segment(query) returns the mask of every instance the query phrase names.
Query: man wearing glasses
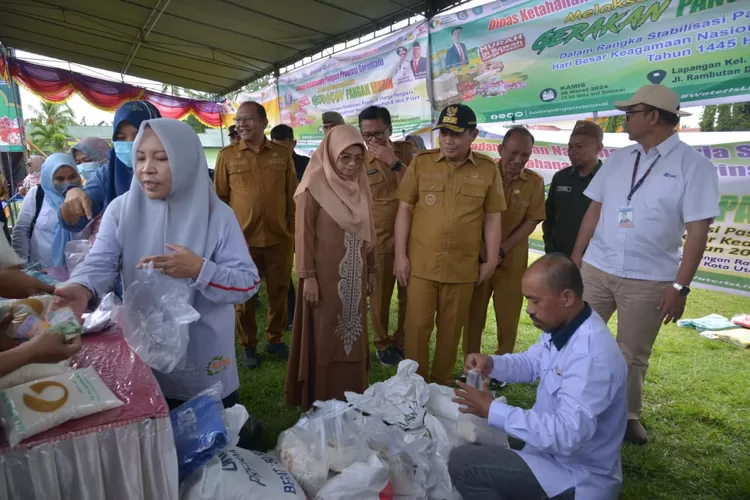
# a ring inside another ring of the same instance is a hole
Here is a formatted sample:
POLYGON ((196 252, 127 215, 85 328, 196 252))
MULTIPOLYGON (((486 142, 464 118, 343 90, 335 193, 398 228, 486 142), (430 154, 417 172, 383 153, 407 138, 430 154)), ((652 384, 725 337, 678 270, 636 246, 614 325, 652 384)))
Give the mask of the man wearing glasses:
POLYGON ((385 107, 371 106, 362 111, 359 116, 359 127, 368 148, 365 157, 367 174, 372 198, 372 211, 376 234, 376 287, 370 298, 370 310, 375 338, 374 342, 380 363, 386 366, 395 366, 404 358, 404 333, 403 328, 406 311, 406 288, 398 286, 398 322, 393 338, 389 336, 390 305, 396 279, 393 272, 395 259, 394 238, 395 219, 399 204, 396 194, 399 185, 408 166, 416 152, 413 143, 406 141, 391 142, 392 126, 390 112, 385 107))
POLYGON ((676 322, 683 315, 690 284, 703 256, 712 219, 720 214, 718 176, 712 163, 678 138, 675 129, 681 116, 687 116, 680 109, 679 95, 662 85, 645 85, 630 100, 615 103, 616 108, 625 111, 629 138, 638 144, 615 151, 590 183, 584 194, 592 200, 582 222, 571 259, 581 268, 584 285, 584 299, 606 321, 618 310, 617 340, 628 366, 627 380, 628 420, 625 440, 640 445, 647 443, 648 435, 640 420, 643 386, 653 345, 662 323, 676 322), (685 229, 688 234, 681 255, 680 250, 685 229))
MULTIPOLYGON (((246 102, 241 105, 235 117, 236 128, 241 140, 223 149, 217 158, 214 184, 217 196, 232 207, 243 230, 251 255, 267 284, 268 308, 265 351, 282 359, 288 358, 288 349, 283 340, 287 307, 287 295, 292 270, 295 208, 293 196, 297 186, 296 173, 290 150, 267 139, 263 134, 268 122, 265 109, 258 102, 246 102)), ((256 296, 245 304, 239 305, 236 310, 238 336, 243 347, 242 362, 246 368, 257 368, 260 364, 257 352, 256 296)))

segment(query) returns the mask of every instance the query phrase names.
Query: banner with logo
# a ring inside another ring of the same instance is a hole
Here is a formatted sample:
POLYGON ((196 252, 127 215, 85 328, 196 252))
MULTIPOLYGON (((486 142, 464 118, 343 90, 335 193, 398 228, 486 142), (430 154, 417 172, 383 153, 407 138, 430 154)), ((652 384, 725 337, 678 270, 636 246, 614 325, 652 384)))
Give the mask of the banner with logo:
POLYGON ((457 13, 436 17, 431 21, 430 38, 435 108, 462 102, 471 106, 477 114, 479 122, 523 121, 612 110, 614 101, 627 99, 641 86, 650 83, 663 84, 679 92, 683 104, 721 100, 736 101, 738 96, 750 96, 750 3, 738 0, 714 1, 680 0, 502 0, 457 13))
POLYGON ((268 134, 272 128, 280 123, 278 93, 276 83, 273 82, 253 92, 242 92, 233 100, 228 99, 220 103, 223 122, 225 128, 233 125, 237 110, 242 103, 249 101, 254 101, 260 103, 265 108, 268 120, 268 125, 266 129, 266 134, 268 134))
POLYGON ((423 128, 431 123, 431 112, 428 98, 429 64, 428 29, 427 23, 407 27, 362 48, 334 56, 279 77, 280 121, 295 128, 295 136, 300 143, 317 143, 323 138, 321 114, 325 111, 335 111, 340 113, 348 123, 356 126, 358 113, 367 106, 376 105, 388 108, 391 114, 394 134, 399 134, 423 128))
POLYGON ((22 135, 22 118, 18 116, 17 111, 21 108, 16 106, 12 97, 19 94, 17 88, 13 91, 5 80, 0 77, 0 152, 23 152, 24 150, 22 135))
MULTIPOLYGON (((696 286, 750 297, 750 141, 735 143, 694 146, 696 150, 712 161, 719 175, 720 200, 721 214, 711 226, 708 244, 694 282, 696 286)), ((570 166, 566 144, 537 141, 534 147, 532 156, 527 166, 544 178, 546 192, 556 171, 570 166)), ((472 149, 498 159, 498 149, 501 139, 478 138, 473 144, 472 149)), ((541 223, 530 237, 530 248, 544 252, 541 223)), ((616 148, 605 147, 599 156, 604 162, 616 148)))

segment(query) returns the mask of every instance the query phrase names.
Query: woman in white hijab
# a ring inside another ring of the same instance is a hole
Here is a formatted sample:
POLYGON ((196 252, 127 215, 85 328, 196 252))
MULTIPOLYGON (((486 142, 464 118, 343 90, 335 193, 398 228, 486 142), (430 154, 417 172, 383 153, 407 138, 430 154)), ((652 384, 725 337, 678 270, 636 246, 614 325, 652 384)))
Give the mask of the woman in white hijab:
POLYGON ((173 407, 191 398, 218 381, 222 382, 225 407, 237 403, 239 382, 235 357, 234 334, 234 305, 246 302, 257 292, 259 281, 257 270, 250 256, 242 231, 232 210, 218 199, 210 182, 204 153, 199 138, 189 125, 173 119, 155 119, 143 122, 133 145, 134 175, 130 190, 113 201, 106 209, 96 242, 83 264, 79 265, 65 286, 58 287, 55 307, 69 306, 80 316, 90 302, 113 290, 116 278, 121 275, 125 291, 138 277, 138 269, 149 263, 174 279, 189 280, 193 294, 192 305, 201 315, 199 320, 189 326, 190 337, 185 368, 168 374, 153 371, 168 402, 173 407))

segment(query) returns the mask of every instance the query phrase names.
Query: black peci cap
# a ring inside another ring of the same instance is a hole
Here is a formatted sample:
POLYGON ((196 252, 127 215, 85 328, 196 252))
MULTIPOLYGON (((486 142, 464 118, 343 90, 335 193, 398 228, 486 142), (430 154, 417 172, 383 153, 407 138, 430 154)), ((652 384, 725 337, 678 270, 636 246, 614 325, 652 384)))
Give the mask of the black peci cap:
POLYGON ((457 105, 451 105, 444 108, 440 115, 437 123, 434 129, 446 129, 458 133, 462 133, 468 130, 476 129, 477 123, 477 119, 475 114, 471 108, 462 104, 457 105))
POLYGON ((228 127, 228 135, 230 138, 238 135, 235 124, 228 127))

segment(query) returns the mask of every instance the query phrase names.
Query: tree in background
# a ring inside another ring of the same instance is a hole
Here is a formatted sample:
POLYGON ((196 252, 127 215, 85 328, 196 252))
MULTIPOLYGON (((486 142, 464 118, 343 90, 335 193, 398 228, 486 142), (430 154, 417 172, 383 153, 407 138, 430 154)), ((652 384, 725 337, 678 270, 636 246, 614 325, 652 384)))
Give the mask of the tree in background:
POLYGON ((713 106, 706 106, 701 118, 700 127, 700 131, 746 131, 750 130, 750 103, 742 103, 732 105, 728 104, 713 106))
POLYGON ((76 125, 75 113, 67 103, 62 104, 43 102, 39 110, 29 105, 30 111, 37 116, 26 120, 26 124, 30 127, 30 135, 35 144, 42 150, 47 153, 52 153, 66 151, 68 148, 68 143, 71 138, 68 134, 68 127, 76 125))
POLYGON ((605 133, 616 133, 622 131, 625 120, 623 114, 618 116, 613 116, 607 117, 602 128, 605 133))

